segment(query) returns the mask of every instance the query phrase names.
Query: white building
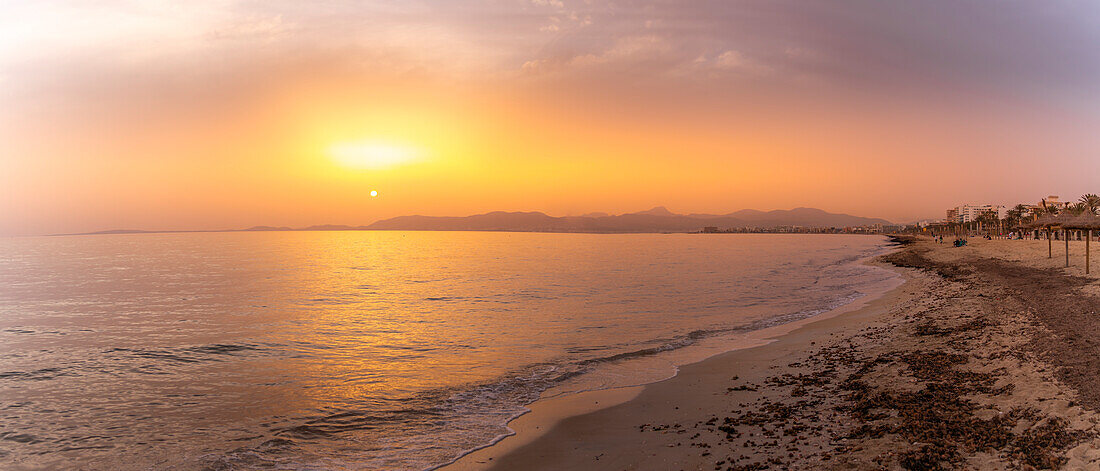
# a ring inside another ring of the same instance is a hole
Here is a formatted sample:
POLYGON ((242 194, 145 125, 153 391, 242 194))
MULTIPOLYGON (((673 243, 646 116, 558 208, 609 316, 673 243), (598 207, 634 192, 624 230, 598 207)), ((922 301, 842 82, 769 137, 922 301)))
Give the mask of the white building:
POLYGON ((1004 218, 1006 209, 1002 206, 989 204, 979 205, 964 204, 955 208, 948 210, 948 215, 947 222, 966 223, 975 221, 984 213, 990 211, 996 211, 998 218, 1004 218))

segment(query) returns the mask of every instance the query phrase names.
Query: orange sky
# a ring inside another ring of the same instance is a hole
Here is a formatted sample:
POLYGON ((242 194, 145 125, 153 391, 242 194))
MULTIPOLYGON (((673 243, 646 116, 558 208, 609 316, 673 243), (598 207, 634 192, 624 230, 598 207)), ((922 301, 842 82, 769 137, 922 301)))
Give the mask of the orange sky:
POLYGON ((112 229, 217 229, 262 225, 363 224, 403 214, 464 215, 495 210, 540 210, 552 215, 636 211, 662 204, 680 213, 812 207, 904 222, 941 216, 945 207, 967 202, 1017 203, 1056 193, 1068 199, 1097 190, 1100 148, 1097 109, 1097 7, 1068 3, 1054 14, 1038 15, 1023 3, 995 13, 967 3, 915 6, 899 2, 855 2, 845 11, 812 2, 607 2, 518 0, 470 2, 358 2, 241 4, 236 2, 34 2, 0 7, 0 105, 0 234, 34 234, 112 229), (357 165, 333 157, 334 147, 368 160, 387 154, 385 165, 357 165))

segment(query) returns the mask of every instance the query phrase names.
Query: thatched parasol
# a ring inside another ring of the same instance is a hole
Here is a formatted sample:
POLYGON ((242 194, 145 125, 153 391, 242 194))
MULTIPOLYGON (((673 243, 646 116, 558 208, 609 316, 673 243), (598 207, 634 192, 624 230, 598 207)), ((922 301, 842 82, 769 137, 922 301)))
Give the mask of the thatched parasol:
POLYGON ((1052 214, 1046 214, 1023 226, 1031 229, 1040 228, 1048 229, 1054 227, 1059 227, 1070 221, 1074 217, 1063 214, 1050 215, 1052 214))
POLYGON ((1059 222, 1058 226, 1062 229, 1062 236, 1065 246, 1065 266, 1067 269, 1070 265, 1069 250, 1069 229, 1067 225, 1068 224, 1075 220, 1075 216, 1066 213, 1062 213, 1055 216, 1055 217, 1059 222))
POLYGON ((1066 228, 1078 230, 1086 230, 1085 247, 1085 273, 1090 274, 1090 242, 1093 230, 1100 229, 1100 216, 1090 213, 1085 213, 1080 215, 1071 217, 1063 224, 1066 228))
MULTIPOLYGON (((1053 227, 1059 227, 1070 219, 1066 215, 1058 214, 1046 214, 1041 216, 1040 216, 1034 221, 1026 226, 1027 227, 1033 229, 1046 229, 1048 241, 1048 258, 1052 258, 1052 241, 1051 232, 1053 227)), ((1067 267, 1068 265, 1068 254, 1067 256, 1067 267)), ((1067 251, 1068 249, 1068 242, 1067 244, 1067 251)))
POLYGON ((1076 216, 1069 216, 1062 224, 1066 228, 1078 230, 1095 230, 1100 229, 1100 217, 1094 214, 1086 213, 1076 216))

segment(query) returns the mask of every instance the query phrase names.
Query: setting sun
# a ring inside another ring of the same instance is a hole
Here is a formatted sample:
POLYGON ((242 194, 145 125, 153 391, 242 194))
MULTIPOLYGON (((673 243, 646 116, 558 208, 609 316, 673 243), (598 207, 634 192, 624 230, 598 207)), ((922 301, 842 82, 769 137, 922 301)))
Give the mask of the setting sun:
POLYGON ((411 162, 420 157, 420 151, 412 147, 379 142, 369 141, 365 142, 349 142, 334 144, 328 150, 329 156, 335 161, 345 167, 357 169, 380 169, 411 162))

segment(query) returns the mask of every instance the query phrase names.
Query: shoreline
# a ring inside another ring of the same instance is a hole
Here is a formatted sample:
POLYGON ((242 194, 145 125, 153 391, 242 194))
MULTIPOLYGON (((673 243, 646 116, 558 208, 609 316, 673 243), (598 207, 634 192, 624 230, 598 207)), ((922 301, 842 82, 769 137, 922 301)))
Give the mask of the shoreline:
MULTIPOLYGON (((672 375, 663 379, 647 383, 603 389, 582 391, 541 398, 525 406, 527 411, 509 420, 506 425, 512 433, 499 437, 491 443, 471 450, 450 462, 426 469, 432 470, 459 471, 485 469, 493 465, 494 461, 540 439, 561 421, 600 411, 635 400, 645 389, 657 384, 675 380, 685 368, 741 351, 767 347, 798 330, 810 325, 850 314, 855 314, 871 308, 903 287, 910 279, 906 272, 888 264, 877 261, 884 253, 857 260, 856 263, 890 271, 898 275, 888 287, 882 287, 872 292, 863 294, 844 304, 808 317, 781 324, 747 332, 730 348, 681 365, 675 365, 672 375)), ((886 246, 890 253, 902 248, 901 244, 886 246)))
POLYGON ((635 231, 560 231, 505 229, 394 229, 328 228, 288 228, 284 229, 212 229, 190 230, 132 230, 124 229, 77 233, 25 234, 4 235, 0 236, 6 238, 67 237, 88 236, 137 235, 216 233, 272 233, 295 232, 441 232, 452 233, 456 232, 546 234, 583 234, 606 235, 656 234, 727 235, 849 235, 889 237, 886 233, 866 231, 839 232, 817 231, 797 232, 776 230, 705 232, 700 230, 694 231, 659 231, 655 230, 635 231))
POLYGON ((1080 268, 1055 269, 1045 255, 1046 246, 1020 241, 980 241, 959 249, 913 237, 909 244, 876 259, 904 273, 906 283, 854 310, 826 318, 815 316, 763 345, 730 351, 682 367, 676 376, 657 383, 531 404, 531 412, 508 423, 517 433, 467 455, 441 469, 697 469, 701 470, 816 469, 1100 469, 1100 388, 1096 375, 1100 367, 1100 319, 1093 319, 1100 308, 1100 277, 1082 278, 1080 268))

